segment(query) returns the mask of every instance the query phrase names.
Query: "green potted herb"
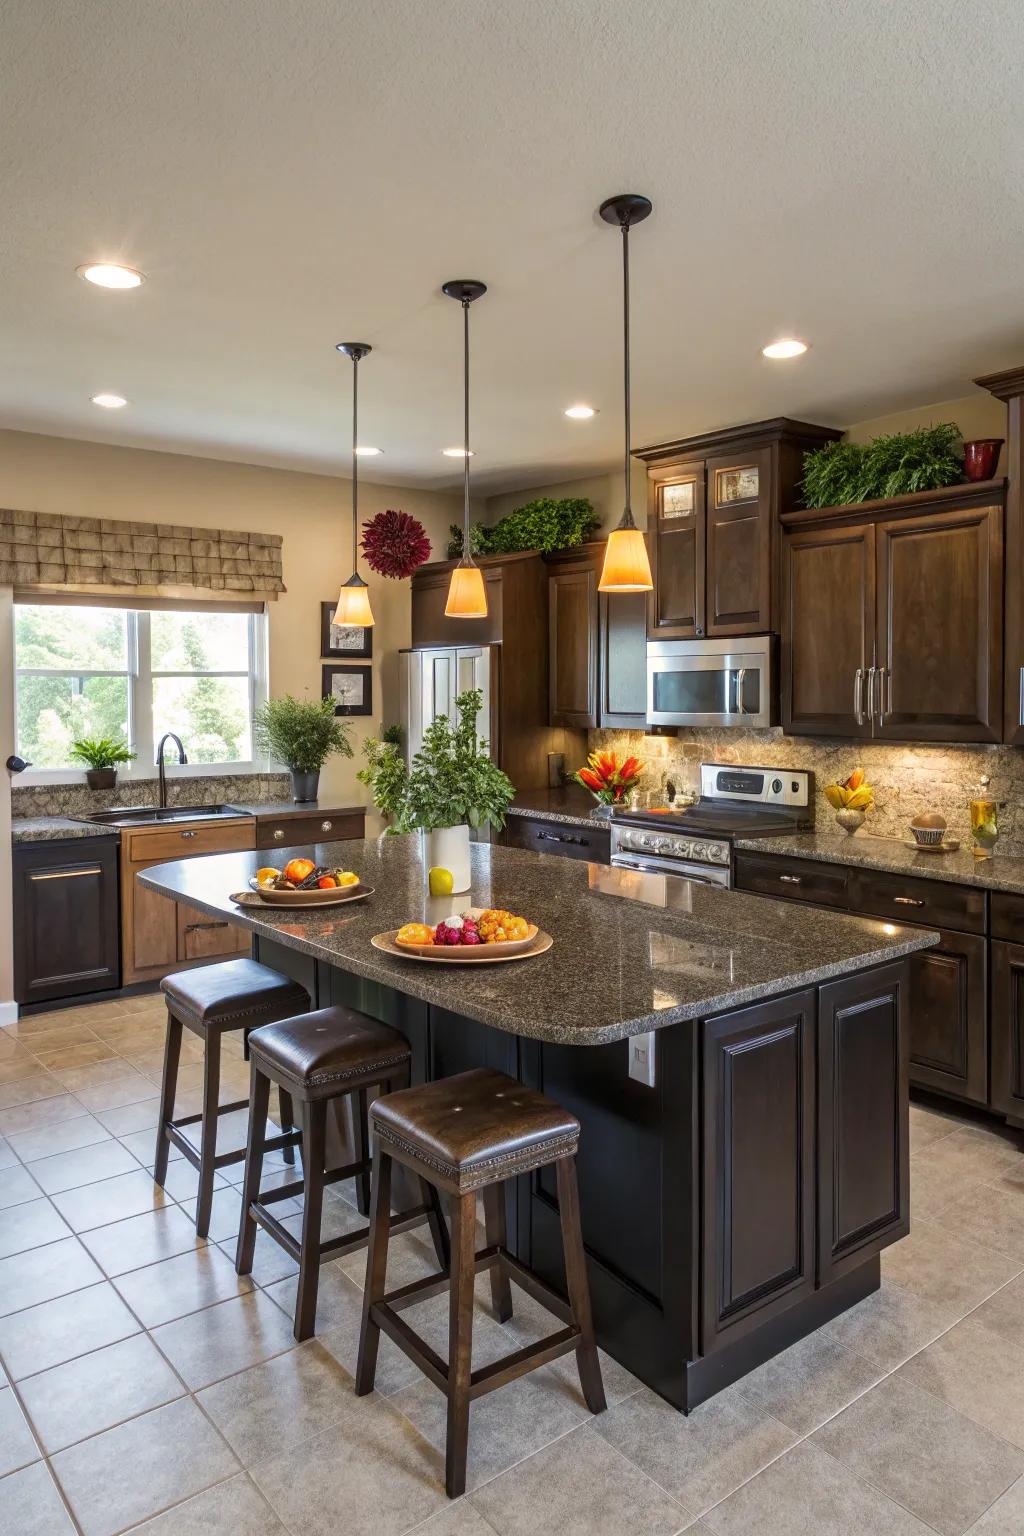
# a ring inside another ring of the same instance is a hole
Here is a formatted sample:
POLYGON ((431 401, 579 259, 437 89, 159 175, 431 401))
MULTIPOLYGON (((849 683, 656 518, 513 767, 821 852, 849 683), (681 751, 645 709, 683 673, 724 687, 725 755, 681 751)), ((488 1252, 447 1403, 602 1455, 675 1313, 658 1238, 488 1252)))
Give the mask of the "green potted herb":
POLYGON ((392 818, 392 833, 422 832, 424 868, 451 872, 453 892, 467 891, 471 883, 469 829, 490 826, 501 828, 515 791, 511 781, 488 755, 486 742, 477 735, 476 720, 483 703, 480 690, 469 690, 456 698, 457 723, 453 726, 446 716, 438 716, 425 731, 422 746, 407 769, 392 732, 392 740, 378 742, 368 751, 369 763, 359 776, 371 789, 378 809, 392 818))
POLYGON ((317 798, 320 771, 328 757, 336 753, 349 758, 353 755, 348 737, 349 723, 335 715, 335 704, 332 698, 299 700, 290 695, 268 700, 256 709, 253 722, 254 738, 258 748, 286 766, 291 772, 293 796, 295 803, 311 802, 317 798))
POLYGON ((82 737, 72 743, 69 754, 72 761, 86 765, 86 782, 91 789, 113 789, 117 784, 117 765, 133 762, 137 754, 129 750, 126 744, 113 738, 94 738, 82 737))
POLYGON ((357 773, 356 778, 369 789, 376 808, 386 820, 393 823, 400 812, 401 799, 407 780, 408 774, 402 751, 401 728, 397 725, 384 728, 379 738, 371 737, 364 742, 363 750, 368 762, 357 773))

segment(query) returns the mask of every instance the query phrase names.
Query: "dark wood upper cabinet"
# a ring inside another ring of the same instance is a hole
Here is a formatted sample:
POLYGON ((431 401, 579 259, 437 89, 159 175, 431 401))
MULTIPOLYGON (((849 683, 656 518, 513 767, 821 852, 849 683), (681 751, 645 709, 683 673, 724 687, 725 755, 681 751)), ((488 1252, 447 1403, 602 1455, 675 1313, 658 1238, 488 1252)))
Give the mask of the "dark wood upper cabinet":
POLYGON ((782 720, 787 733, 912 741, 991 742, 1002 738, 1003 484, 992 481, 848 507, 793 512, 783 517, 781 632, 782 720))
POLYGON ((871 718, 863 710, 865 686, 872 655, 875 600, 874 527, 867 525, 801 531, 785 537, 782 554, 781 673, 781 712, 784 731, 789 734, 871 736, 871 718))
POLYGON ((878 669, 875 737, 892 740, 999 741, 1002 734, 1002 506, 989 506, 879 523, 876 529, 877 592, 875 658, 878 669))
POLYGON ((1006 405, 1007 418, 1005 460, 1006 480, 1005 557, 1005 618, 1003 684, 1004 689, 1003 740, 1017 746, 1024 746, 1024 368, 1018 367, 975 379, 975 384, 986 389, 1006 405))
POLYGON ((646 593, 600 594, 597 589, 606 545, 602 541, 546 556, 548 568, 550 724, 578 729, 601 728, 643 729, 646 717, 646 622, 647 604, 646 593))
POLYGON ((648 605, 648 633, 652 638, 679 639, 767 633, 777 630, 778 554, 777 516, 796 503, 804 453, 842 435, 835 430, 780 418, 638 450, 638 456, 648 463, 648 518, 654 586, 648 605))

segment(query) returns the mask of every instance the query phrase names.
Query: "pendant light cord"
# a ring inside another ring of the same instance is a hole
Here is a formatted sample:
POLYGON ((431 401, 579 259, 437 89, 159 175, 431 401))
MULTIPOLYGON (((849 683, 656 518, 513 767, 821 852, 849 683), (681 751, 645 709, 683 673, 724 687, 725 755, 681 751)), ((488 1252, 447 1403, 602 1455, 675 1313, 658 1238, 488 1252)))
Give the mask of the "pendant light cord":
POLYGON ((353 574, 358 575, 357 499, 358 495, 357 415, 358 405, 358 356, 353 358, 353 397, 352 420, 352 518, 353 574))
POLYGON ((623 320, 624 354, 623 372, 624 382, 624 509, 621 527, 635 527, 631 507, 631 398, 630 375, 630 296, 629 273, 629 218, 623 218, 621 223, 623 262, 623 320))
POLYGON ((470 391, 469 378, 469 300, 464 298, 462 302, 464 321, 464 538, 463 559, 472 560, 470 544, 470 511, 469 424, 470 391))

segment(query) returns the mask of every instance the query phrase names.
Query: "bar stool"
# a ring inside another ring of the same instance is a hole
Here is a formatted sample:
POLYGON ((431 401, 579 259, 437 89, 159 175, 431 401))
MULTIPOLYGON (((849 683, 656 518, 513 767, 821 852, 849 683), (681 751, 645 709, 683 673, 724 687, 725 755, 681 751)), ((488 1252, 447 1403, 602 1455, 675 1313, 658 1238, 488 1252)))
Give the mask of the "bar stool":
MULTIPOLYGON (((300 1264, 293 1333, 299 1342, 314 1334, 320 1264, 365 1246, 370 1232, 369 1226, 324 1242, 320 1238, 324 1186, 355 1176, 357 1183, 370 1173, 371 1157, 366 1115, 369 1088, 408 1085, 412 1052, 405 1038, 389 1026, 346 1006, 333 1006, 262 1027, 249 1037, 252 1103, 235 1268, 240 1275, 251 1272, 258 1224, 300 1264), (271 1082, 302 1107, 302 1179, 261 1193, 263 1152, 274 1143, 262 1140, 271 1082), (354 1094, 359 1154, 354 1162, 329 1172, 326 1167, 326 1125, 328 1104, 354 1094), (297 1239, 268 1209, 273 1203, 300 1193, 305 1195, 301 1239, 297 1239)), ((420 1178, 422 1202, 385 1221, 385 1229, 398 1232, 428 1221, 439 1263, 447 1270, 449 1260, 448 1237, 436 1191, 420 1178)))
MULTIPOLYGON (((163 978, 160 986, 167 999, 168 1019, 156 1143, 154 1179, 162 1187, 166 1178, 169 1150, 172 1142, 200 1174, 195 1223, 197 1235, 207 1237, 210 1221, 215 1170, 243 1161, 245 1154, 242 1150, 217 1155, 218 1117, 250 1106, 247 1098, 219 1106, 221 1038, 227 1032, 241 1029, 247 1034, 257 1027, 309 1008, 309 997, 303 985, 250 959, 246 958, 176 973, 163 978), (173 1116, 183 1027, 204 1040, 203 1112, 175 1120, 173 1116), (184 1136, 183 1128, 201 1122, 202 1132, 199 1152, 184 1136)), ((285 1149, 286 1160, 293 1161, 297 1136, 292 1130, 292 1108, 286 1090, 279 1095, 283 1134, 266 1145, 285 1149)))
POLYGON ((369 1109, 375 1138, 369 1242, 356 1379, 357 1396, 372 1392, 381 1327, 447 1398, 446 1491, 452 1499, 465 1492, 470 1402, 574 1349, 585 1400, 594 1414, 604 1411, 606 1403, 593 1327, 581 1230, 575 1160, 580 1131, 578 1120, 547 1097, 494 1070, 480 1069, 380 1097, 369 1109), (450 1196, 451 1276, 430 1276, 385 1294, 390 1188, 393 1159, 450 1196), (555 1162, 569 1304, 506 1251, 504 1181, 555 1162), (501 1322, 512 1316, 509 1275, 562 1322, 563 1328, 476 1371, 471 1365, 475 1273, 490 1270, 492 1301, 501 1322), (449 1359, 447 1364, 398 1315, 405 1309, 449 1287, 449 1359), (483 1193, 487 1246, 475 1251, 476 1191, 483 1193))

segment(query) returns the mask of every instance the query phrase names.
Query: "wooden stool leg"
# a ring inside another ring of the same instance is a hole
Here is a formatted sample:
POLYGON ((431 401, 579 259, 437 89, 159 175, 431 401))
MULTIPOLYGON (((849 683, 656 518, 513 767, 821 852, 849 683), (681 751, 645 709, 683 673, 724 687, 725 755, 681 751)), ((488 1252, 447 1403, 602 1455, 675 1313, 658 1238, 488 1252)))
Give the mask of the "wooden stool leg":
POLYGON ((170 1144, 167 1134, 167 1125, 173 1118, 183 1025, 168 1008, 165 1047, 155 1153, 154 1179, 158 1185, 163 1186, 166 1176, 170 1144))
POLYGON ((446 1491, 450 1498, 456 1498, 465 1493, 467 1462, 470 1399, 469 1395, 472 1355, 472 1332, 474 1303, 476 1194, 470 1193, 453 1197, 451 1202, 452 1224, 452 1248, 449 1319, 449 1365, 447 1394, 446 1491))
POLYGON ((357 1207, 361 1215, 368 1216, 370 1201, 371 1187, 370 1154, 370 1142, 368 1124, 368 1093, 366 1088, 357 1090, 354 1117, 357 1156, 368 1164, 365 1171, 355 1177, 355 1187, 357 1207))
MULTIPOLYGON (((293 1109, 291 1095, 283 1088, 279 1086, 278 1092, 280 1119, 282 1132, 287 1132, 294 1129, 293 1109)), ((295 1149, 292 1144, 283 1148, 283 1156, 286 1164, 293 1166, 295 1162, 295 1149)))
POLYGON ((365 1395, 373 1391, 379 1340, 379 1327, 371 1316, 371 1307, 382 1299, 385 1293, 387 1260, 390 1231, 390 1212, 392 1159, 378 1144, 372 1170, 370 1222, 355 1389, 356 1395, 365 1395))
POLYGON ((252 1268, 257 1231, 257 1223, 251 1212, 251 1205, 259 1199, 263 1159, 263 1143, 269 1099, 270 1081, 252 1063, 250 1077, 250 1114, 242 1195, 242 1207, 235 1266, 238 1274, 249 1274, 252 1268))
MULTIPOLYGON (((496 1183, 485 1187, 483 1194, 486 1240, 487 1247, 497 1245, 504 1249, 507 1245, 506 1220, 506 1192, 504 1183, 496 1183)), ((509 1279, 503 1263, 494 1263, 489 1272, 492 1303, 497 1320, 503 1324, 513 1316, 512 1299, 509 1279)))
POLYGON ((216 1028, 208 1028, 205 1042, 203 1100, 199 1180, 199 1186, 196 1210, 196 1232, 201 1238, 208 1235, 212 1207, 218 1123, 218 1100, 220 1075, 221 1037, 216 1028))
POLYGON ((451 1255, 449 1235, 437 1190, 426 1179, 420 1178, 421 1202, 429 1207, 427 1220, 440 1269, 447 1273, 450 1269, 451 1255))
POLYGON ((326 1101, 307 1103, 304 1119, 302 1150, 303 1154, 304 1202, 298 1286, 293 1330, 296 1340, 300 1342, 314 1334, 321 1253, 321 1224, 325 1163, 326 1101))
POLYGON ((585 1256, 582 1238, 575 1156, 560 1158, 556 1163, 557 1184, 568 1298, 575 1322, 581 1331, 576 1353, 581 1385, 587 1405, 594 1414, 606 1410, 606 1402, 593 1326, 585 1256))

